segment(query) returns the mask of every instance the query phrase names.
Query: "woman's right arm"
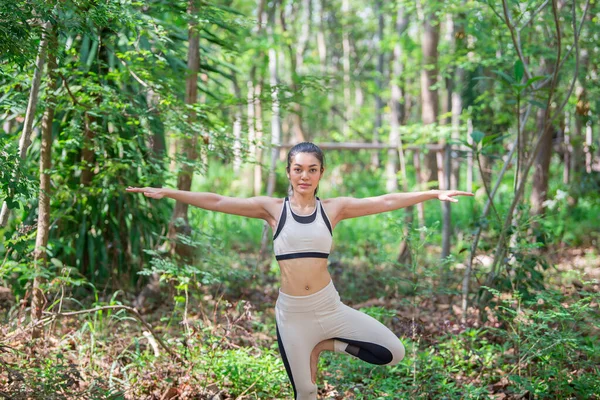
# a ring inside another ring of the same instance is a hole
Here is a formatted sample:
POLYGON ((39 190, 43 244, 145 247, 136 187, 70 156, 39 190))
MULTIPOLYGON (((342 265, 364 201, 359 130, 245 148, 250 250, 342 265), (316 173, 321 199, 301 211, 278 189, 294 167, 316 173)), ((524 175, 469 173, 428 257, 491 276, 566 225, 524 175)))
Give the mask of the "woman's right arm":
POLYGON ((272 225, 275 220, 276 210, 280 207, 281 199, 262 196, 247 198, 240 198, 225 196, 208 192, 195 192, 166 188, 136 188, 130 187, 126 189, 129 192, 143 193, 145 196, 157 199, 166 197, 204 209, 214 211, 237 215, 254 218, 264 219, 272 225))

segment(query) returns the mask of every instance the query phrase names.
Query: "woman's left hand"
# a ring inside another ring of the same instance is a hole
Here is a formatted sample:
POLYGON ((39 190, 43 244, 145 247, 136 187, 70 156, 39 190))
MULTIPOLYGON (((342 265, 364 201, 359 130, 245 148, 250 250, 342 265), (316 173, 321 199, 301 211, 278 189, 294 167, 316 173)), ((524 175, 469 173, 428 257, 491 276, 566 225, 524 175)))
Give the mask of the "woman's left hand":
POLYGON ((437 190, 436 192, 437 198, 441 201, 458 202, 458 199, 453 198, 456 196, 471 196, 475 195, 473 193, 453 190, 437 190))

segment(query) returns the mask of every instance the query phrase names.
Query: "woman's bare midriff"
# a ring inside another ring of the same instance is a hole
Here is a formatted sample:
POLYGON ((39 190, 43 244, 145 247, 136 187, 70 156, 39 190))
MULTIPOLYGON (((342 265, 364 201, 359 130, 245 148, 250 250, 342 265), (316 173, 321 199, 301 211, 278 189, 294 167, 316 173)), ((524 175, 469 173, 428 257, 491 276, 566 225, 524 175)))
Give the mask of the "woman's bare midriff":
POLYGON ((284 260, 279 262, 281 273, 281 291, 286 294, 293 296, 306 296, 317 292, 329 284, 331 277, 328 271, 326 259, 312 258, 303 258, 299 259, 284 260))

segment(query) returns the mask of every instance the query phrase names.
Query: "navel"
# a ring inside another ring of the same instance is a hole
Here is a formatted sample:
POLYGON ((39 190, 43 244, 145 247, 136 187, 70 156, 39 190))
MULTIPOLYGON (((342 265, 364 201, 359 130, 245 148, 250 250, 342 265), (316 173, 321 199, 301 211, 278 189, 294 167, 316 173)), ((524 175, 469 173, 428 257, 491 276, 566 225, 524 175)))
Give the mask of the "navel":
POLYGON ((308 285, 306 287, 305 285, 305 290, 309 291, 308 290, 310 289, 308 285))

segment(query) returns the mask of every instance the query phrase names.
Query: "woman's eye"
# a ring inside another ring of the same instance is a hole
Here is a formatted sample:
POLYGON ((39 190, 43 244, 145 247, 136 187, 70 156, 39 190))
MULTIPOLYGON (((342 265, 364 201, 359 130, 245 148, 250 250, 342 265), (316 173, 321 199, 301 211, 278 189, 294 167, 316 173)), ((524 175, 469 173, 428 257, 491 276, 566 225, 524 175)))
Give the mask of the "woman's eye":
POLYGON ((311 169, 310 172, 312 173, 314 173, 318 170, 314 169, 311 169))

